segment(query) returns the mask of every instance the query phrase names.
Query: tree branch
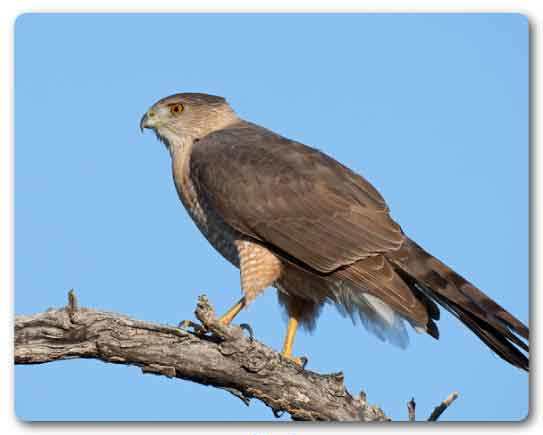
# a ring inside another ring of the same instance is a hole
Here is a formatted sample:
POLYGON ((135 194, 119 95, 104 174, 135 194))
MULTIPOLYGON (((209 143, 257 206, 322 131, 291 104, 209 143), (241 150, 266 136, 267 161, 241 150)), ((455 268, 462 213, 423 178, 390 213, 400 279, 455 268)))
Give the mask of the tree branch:
POLYGON ((205 296, 200 296, 195 314, 202 324, 204 332, 192 333, 179 328, 136 320, 120 314, 78 307, 75 295, 71 290, 67 307, 48 311, 29 316, 17 316, 15 320, 15 364, 40 364, 62 359, 83 358, 95 358, 106 362, 140 366, 143 372, 188 380, 224 389, 248 404, 251 398, 259 399, 272 409, 275 415, 285 410, 295 420, 355 421, 385 421, 390 420, 379 407, 368 405, 364 392, 354 398, 345 388, 342 373, 323 375, 302 369, 265 345, 244 335, 243 330, 237 326, 226 326, 218 322, 213 309, 205 296))
POLYGON ((407 404, 408 412, 408 419, 411 423, 412 422, 416 421, 416 403, 413 397, 407 404))
POLYGON ((459 395, 458 392, 453 392, 439 405, 434 409, 427 421, 437 421, 438 419, 445 410, 457 399, 459 395))

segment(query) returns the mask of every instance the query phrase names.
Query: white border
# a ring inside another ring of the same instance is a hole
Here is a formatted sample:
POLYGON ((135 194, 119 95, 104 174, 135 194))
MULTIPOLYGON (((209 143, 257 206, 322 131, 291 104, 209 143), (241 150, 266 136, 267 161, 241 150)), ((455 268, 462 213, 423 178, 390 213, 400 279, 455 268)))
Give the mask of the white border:
POLYGON ((541 89, 536 83, 537 71, 541 71, 541 53, 538 34, 542 16, 543 4, 542 0, 508 1, 459 0, 455 1, 376 1, 268 0, 254 1, 231 0, 227 1, 195 0, 190 1, 156 0, 141 2, 126 0, 83 0, 75 1, 3 0, 0 5, 0 84, 0 136, 0 287, 2 291, 0 318, 4 319, 0 337, 4 356, 0 373, 0 428, 3 434, 35 432, 40 433, 69 433, 78 432, 106 434, 120 432, 149 433, 165 432, 269 434, 328 433, 378 431, 382 433, 393 433, 399 430, 413 432, 443 431, 459 434, 471 431, 508 433, 513 430, 529 433, 540 432, 543 426, 540 398, 541 382, 541 364, 535 353, 542 341, 537 334, 541 321, 534 314, 536 310, 541 310, 537 295, 539 289, 538 256, 541 234, 537 231, 538 207, 541 197, 541 179, 535 168, 542 168, 537 129, 540 117, 536 107, 541 95, 541 89), (532 169, 532 225, 532 317, 531 329, 533 333, 531 358, 532 364, 532 393, 531 416, 528 422, 520 425, 502 424, 444 424, 437 426, 421 425, 372 425, 362 427, 358 425, 280 424, 195 424, 189 425, 172 423, 160 424, 31 424, 18 422, 14 416, 12 355, 13 285, 13 69, 13 25, 17 16, 25 12, 191 12, 201 12, 269 12, 460 12, 519 12, 527 15, 531 21, 532 41, 532 169))

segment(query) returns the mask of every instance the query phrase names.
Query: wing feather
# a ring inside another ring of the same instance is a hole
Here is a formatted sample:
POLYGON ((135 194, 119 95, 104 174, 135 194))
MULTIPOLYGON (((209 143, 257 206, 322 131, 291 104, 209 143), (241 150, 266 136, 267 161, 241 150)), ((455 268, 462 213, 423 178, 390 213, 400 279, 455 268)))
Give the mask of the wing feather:
POLYGON ((191 152, 190 176, 199 192, 227 223, 242 233, 259 240, 284 252, 318 272, 325 274, 370 256, 398 249, 404 239, 401 229, 390 217, 385 202, 376 190, 367 181, 333 159, 315 149, 287 139, 256 125, 243 122, 234 126, 211 134, 200 140, 191 152))

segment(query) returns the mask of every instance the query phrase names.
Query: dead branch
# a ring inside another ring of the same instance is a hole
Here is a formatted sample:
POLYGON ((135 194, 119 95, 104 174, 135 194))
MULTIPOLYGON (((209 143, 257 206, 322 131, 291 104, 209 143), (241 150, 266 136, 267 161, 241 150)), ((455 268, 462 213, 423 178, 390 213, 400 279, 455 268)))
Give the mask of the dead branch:
MULTIPOLYGON (((441 415, 459 396, 458 392, 454 392, 446 398, 441 404, 435 407, 433 411, 427 420, 428 421, 437 421, 441 415)), ((408 419, 411 423, 416 421, 416 403, 414 397, 407 403, 408 415, 408 419)))
POLYGON ((196 334, 176 327, 136 320, 120 314, 79 307, 72 290, 66 308, 53 309, 30 316, 17 316, 15 320, 15 364, 36 364, 71 358, 94 358, 111 363, 141 366, 142 372, 188 380, 226 390, 248 404, 251 398, 259 399, 272 409, 275 415, 283 411, 288 412, 294 420, 353 421, 385 421, 390 420, 379 407, 368 405, 364 392, 354 397, 345 389, 342 372, 323 375, 302 369, 267 346, 245 335, 240 327, 223 325, 217 321, 214 311, 205 296, 200 296, 195 313, 204 328, 196 334))
POLYGON ((416 403, 413 397, 407 404, 408 412, 408 418, 410 422, 412 422, 416 421, 416 403))
POLYGON ((437 421, 438 419, 445 410, 457 399, 459 395, 458 392, 454 392, 448 396, 443 402, 434 409, 427 421, 437 421))

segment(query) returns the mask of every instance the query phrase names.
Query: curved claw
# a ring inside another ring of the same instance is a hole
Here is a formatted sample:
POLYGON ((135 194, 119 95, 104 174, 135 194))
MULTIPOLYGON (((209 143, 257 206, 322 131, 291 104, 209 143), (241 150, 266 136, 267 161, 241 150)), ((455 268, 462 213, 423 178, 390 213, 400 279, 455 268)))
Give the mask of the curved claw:
POLYGON ((286 355, 282 353, 281 355, 285 358, 301 368, 303 370, 305 370, 305 368, 308 362, 308 358, 304 356, 300 357, 294 357, 286 355))
POLYGON ((183 320, 178 323, 178 327, 185 330, 186 329, 190 328, 194 322, 193 322, 190 320, 183 320))
POLYGON ((194 322, 190 320, 184 320, 180 322, 179 321, 178 327, 182 329, 188 331, 190 327, 191 328, 193 329, 194 333, 199 334, 203 334, 206 332, 204 327, 201 325, 194 322))
POLYGON ((252 328, 249 324, 245 323, 243 323, 239 325, 239 327, 245 330, 249 333, 249 339, 252 343, 254 340, 254 332, 252 328))

